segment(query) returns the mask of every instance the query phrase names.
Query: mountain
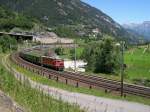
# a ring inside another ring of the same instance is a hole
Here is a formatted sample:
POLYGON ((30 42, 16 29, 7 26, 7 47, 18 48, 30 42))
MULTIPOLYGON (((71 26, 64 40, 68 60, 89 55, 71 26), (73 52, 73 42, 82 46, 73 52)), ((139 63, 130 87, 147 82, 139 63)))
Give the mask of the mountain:
POLYGON ((132 24, 124 24, 123 27, 127 29, 129 32, 129 30, 135 33, 140 36, 144 37, 146 40, 150 40, 150 21, 146 21, 140 24, 130 23, 132 24))
POLYGON ((17 13, 2 7, 0 7, 0 31, 5 31, 10 32, 10 30, 17 28, 19 28, 23 30, 31 30, 35 25, 37 21, 38 20, 34 20, 34 18, 28 17, 21 14, 19 14, 17 13))
POLYGON ((11 10, 28 15, 35 17, 46 25, 52 28, 62 26, 66 28, 67 27, 69 28, 66 30, 72 30, 77 34, 83 35, 92 33, 94 29, 98 29, 98 33, 102 35, 105 34, 113 36, 119 38, 123 38, 126 40, 134 40, 132 36, 121 26, 110 17, 101 11, 79 0, 0 0, 0 5, 8 8, 11 10))

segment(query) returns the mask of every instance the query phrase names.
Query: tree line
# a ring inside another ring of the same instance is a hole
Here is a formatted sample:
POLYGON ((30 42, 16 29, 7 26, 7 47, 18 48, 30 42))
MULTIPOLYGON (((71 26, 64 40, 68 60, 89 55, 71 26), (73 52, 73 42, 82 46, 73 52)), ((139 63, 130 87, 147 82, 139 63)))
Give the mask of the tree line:
POLYGON ((88 71, 91 71, 97 73, 105 73, 109 74, 110 73, 114 73, 118 71, 119 69, 120 58, 118 57, 120 57, 119 52, 119 48, 116 47, 114 43, 114 40, 111 38, 107 37, 98 42, 91 42, 86 45, 84 50, 82 54, 82 58, 88 63, 86 67, 87 72, 88 71))
MULTIPOLYGON (((120 51, 120 47, 115 45, 116 43, 116 42, 112 37, 106 36, 101 40, 97 41, 90 41, 85 44, 84 45, 84 46, 76 48, 76 57, 77 61, 79 59, 85 60, 83 61, 87 62, 86 71, 94 72, 95 73, 99 73, 114 74, 116 73, 117 75, 120 67, 120 55, 121 57, 120 51)), ((65 58, 69 58, 73 60, 75 59, 75 49, 73 48, 67 49, 59 47, 60 48, 56 48, 55 51, 56 54, 62 56, 67 54, 67 57, 65 58)))
POLYGON ((33 28, 34 24, 34 19, 30 17, 24 16, 23 14, 19 14, 11 11, 0 6, 0 30, 5 31, 9 31, 14 28, 17 27, 24 29, 29 29, 33 28))

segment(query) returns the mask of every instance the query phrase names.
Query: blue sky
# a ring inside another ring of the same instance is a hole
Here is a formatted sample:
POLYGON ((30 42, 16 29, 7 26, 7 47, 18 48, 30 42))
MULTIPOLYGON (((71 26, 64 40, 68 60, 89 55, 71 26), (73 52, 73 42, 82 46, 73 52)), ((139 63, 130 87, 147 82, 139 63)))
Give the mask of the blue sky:
POLYGON ((150 21, 150 0, 81 0, 99 9, 111 17, 116 21, 120 23, 120 24, 129 23, 140 23, 144 21, 150 21))

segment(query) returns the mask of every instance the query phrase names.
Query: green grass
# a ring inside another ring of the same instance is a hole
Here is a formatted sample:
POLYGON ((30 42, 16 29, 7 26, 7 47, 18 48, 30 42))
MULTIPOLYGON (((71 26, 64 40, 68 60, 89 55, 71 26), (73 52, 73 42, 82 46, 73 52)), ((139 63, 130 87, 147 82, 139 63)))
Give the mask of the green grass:
MULTIPOLYGON (((139 82, 143 82, 143 80, 148 80, 149 82, 139 83, 137 83, 142 85, 149 86, 150 86, 150 51, 149 49, 149 52, 147 52, 143 53, 145 48, 148 46, 142 46, 144 47, 139 47, 137 48, 133 47, 129 49, 126 52, 125 50, 124 60, 126 65, 127 63, 127 68, 125 70, 125 75, 124 80, 127 82, 132 83, 136 83, 135 79, 142 80, 139 82)), ((98 75, 112 79, 119 80, 120 80, 120 76, 118 73, 117 75, 111 74, 106 74, 105 74, 100 73, 95 75, 98 75)), ((79 60, 81 56, 84 48, 82 47, 78 47, 76 51, 77 51, 77 56, 79 60)), ((65 50, 67 51, 66 55, 61 56, 62 58, 66 58, 71 59, 71 55, 69 51, 69 49, 65 50)))
POLYGON ((40 76, 37 74, 27 70, 21 67, 20 67, 13 63, 8 60, 9 64, 10 62, 12 66, 13 67, 19 71, 20 72, 31 78, 33 80, 41 83, 47 85, 54 87, 63 89, 68 91, 75 92, 83 93, 97 96, 105 97, 109 98, 118 99, 132 101, 139 102, 145 104, 150 105, 150 100, 145 98, 131 95, 129 95, 125 98, 121 98, 120 96, 114 95, 110 93, 107 93, 107 94, 103 91, 98 90, 94 89, 90 89, 81 87, 77 88, 69 85, 67 85, 63 83, 57 82, 53 80, 50 80, 44 77, 40 76))
MULTIPOLYGON (((125 69, 124 76, 124 81, 130 83, 134 83, 150 87, 150 50, 144 53, 143 53, 145 48, 148 46, 142 46, 144 47, 139 47, 137 48, 133 47, 131 48, 126 51, 125 50, 124 60, 126 65, 127 63, 127 68, 125 69)), ((97 75, 102 76, 107 78, 116 80, 120 80, 120 74, 108 74, 96 73, 98 74, 94 74, 97 75)), ((89 74, 92 74, 90 71, 89 74)))
POLYGON ((25 108, 26 111, 33 112, 83 112, 83 110, 80 110, 78 106, 74 105, 71 105, 60 100, 56 100, 49 96, 45 95, 41 92, 37 90, 31 88, 27 83, 27 81, 25 84, 21 84, 18 80, 14 79, 16 78, 2 66, 2 60, 5 55, 0 54, 0 89, 3 91, 11 97, 20 105, 25 108))
MULTIPOLYGON (((74 57, 74 48, 69 48, 65 49, 65 50, 63 55, 60 55, 61 58, 66 59, 72 59, 74 57), (73 52, 69 52, 72 50, 73 52)), ((77 47, 76 50, 76 58, 79 59, 81 58, 82 53, 84 49, 83 47, 77 47)))
POLYGON ((61 57, 59 58, 66 59, 71 59, 72 57, 71 53, 70 52, 70 48, 66 48, 68 49, 65 49, 63 55, 58 55, 61 57))
POLYGON ((83 47, 77 47, 76 52, 77 57, 81 57, 82 54, 84 49, 83 47))
POLYGON ((136 78, 141 79, 145 78, 150 79, 150 52, 143 53, 144 49, 145 48, 133 48, 131 49, 127 52, 125 54, 125 62, 127 65, 126 73, 128 77, 131 80, 136 79, 138 79, 136 78))

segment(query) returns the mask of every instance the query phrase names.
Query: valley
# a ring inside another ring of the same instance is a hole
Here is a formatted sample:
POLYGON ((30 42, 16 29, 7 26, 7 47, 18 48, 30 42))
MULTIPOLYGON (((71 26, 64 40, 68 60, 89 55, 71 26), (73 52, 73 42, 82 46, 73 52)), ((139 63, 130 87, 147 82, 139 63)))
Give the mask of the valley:
POLYGON ((135 7, 135 1, 120 1, 116 2, 101 0, 103 1, 79 0, 0 0, 0 111, 7 112, 149 112, 150 108, 150 26, 148 15, 142 16, 147 13, 147 1, 137 1, 135 7), (141 23, 137 21, 143 21, 141 23))

